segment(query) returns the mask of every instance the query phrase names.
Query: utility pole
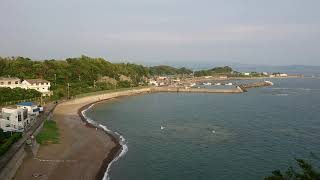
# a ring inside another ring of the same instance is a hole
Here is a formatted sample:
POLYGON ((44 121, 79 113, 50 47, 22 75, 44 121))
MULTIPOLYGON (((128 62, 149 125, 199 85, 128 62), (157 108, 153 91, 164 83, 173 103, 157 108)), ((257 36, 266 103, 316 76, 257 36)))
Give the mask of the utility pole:
POLYGON ((68 83, 67 86, 67 98, 70 99, 70 83, 68 83))
POLYGON ((56 74, 54 74, 55 85, 56 87, 56 74))
POLYGON ((96 88, 96 81, 94 79, 94 88, 96 88))

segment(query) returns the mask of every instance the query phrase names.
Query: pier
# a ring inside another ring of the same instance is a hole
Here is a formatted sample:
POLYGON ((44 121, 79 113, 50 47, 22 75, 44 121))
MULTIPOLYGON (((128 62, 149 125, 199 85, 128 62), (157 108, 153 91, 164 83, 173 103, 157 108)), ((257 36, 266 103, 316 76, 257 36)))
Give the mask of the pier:
POLYGON ((183 87, 184 86, 178 87, 163 86, 161 87, 152 87, 150 90, 150 92, 161 92, 186 93, 217 93, 232 94, 236 94, 240 93, 247 92, 247 89, 254 88, 270 86, 274 85, 273 84, 273 83, 269 81, 265 81, 263 82, 259 82, 244 84, 240 84, 236 85, 236 88, 232 89, 215 89, 201 88, 183 87))
POLYGON ((273 84, 273 83, 269 81, 266 81, 262 82, 257 82, 253 83, 243 84, 238 85, 239 88, 243 90, 243 92, 247 92, 247 89, 254 88, 265 87, 274 85, 273 84))
POLYGON ((180 93, 178 92, 187 93, 216 93, 233 94, 241 93, 245 92, 240 88, 232 89, 214 89, 198 88, 194 88, 176 87, 153 87, 152 89, 151 87, 151 92, 171 92, 180 93))

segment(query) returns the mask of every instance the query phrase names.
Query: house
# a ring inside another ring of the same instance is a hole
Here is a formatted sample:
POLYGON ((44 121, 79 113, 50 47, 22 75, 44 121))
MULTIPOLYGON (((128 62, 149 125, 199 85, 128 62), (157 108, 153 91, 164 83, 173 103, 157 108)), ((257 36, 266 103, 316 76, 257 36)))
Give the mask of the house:
POLYGON ((281 77, 287 77, 289 75, 287 74, 282 73, 278 75, 281 77))
POLYGON ((98 77, 98 82, 105 83, 109 83, 114 85, 117 84, 117 80, 108 76, 104 76, 99 78, 98 77))
POLYGON ((22 81, 18 78, 14 77, 0 77, 0 87, 8 87, 13 89, 14 88, 33 89, 38 91, 42 93, 43 96, 48 96, 52 95, 52 91, 50 91, 50 82, 42 79, 27 79, 22 81))
POLYGON ((219 76, 219 79, 228 79, 228 76, 219 76))
POLYGON ((172 81, 177 83, 178 82, 182 81, 178 78, 174 79, 172 81))
POLYGON ((28 114, 30 118, 30 120, 35 120, 35 118, 39 115, 40 111, 40 109, 35 103, 31 102, 21 102, 23 103, 19 103, 18 102, 17 107, 21 109, 26 109, 28 114))
POLYGON ((149 82, 149 86, 150 85, 158 86, 159 85, 157 81, 153 80, 150 80, 149 82))
POLYGON ((28 112, 27 109, 25 109, 14 107, 5 107, 7 108, 2 108, 0 118, 0 128, 4 130, 2 131, 12 131, 23 132, 27 127, 30 123, 30 120, 28 116, 28 112))
POLYGON ((13 77, 0 77, 0 87, 5 87, 14 88, 21 87, 21 80, 19 78, 13 77))
POLYGON ((166 80, 168 78, 165 76, 160 76, 156 78, 158 79, 156 80, 166 80))
POLYGON ((131 82, 132 81, 131 78, 124 75, 120 75, 119 78, 120 81, 127 81, 131 82))
POLYGON ((21 84, 24 89, 33 89, 38 91, 42 93, 43 96, 48 96, 52 95, 52 91, 50 91, 50 86, 51 86, 49 81, 41 79, 25 79, 21 84))
POLYGON ((250 73, 246 72, 244 72, 243 75, 248 76, 250 76, 250 73))

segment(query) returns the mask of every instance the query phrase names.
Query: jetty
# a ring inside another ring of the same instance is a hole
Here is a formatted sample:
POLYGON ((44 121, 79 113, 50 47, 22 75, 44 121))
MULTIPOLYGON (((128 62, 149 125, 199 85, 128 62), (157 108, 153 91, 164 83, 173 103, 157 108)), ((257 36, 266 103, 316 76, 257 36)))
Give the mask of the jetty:
POLYGON ((247 89, 254 88, 270 86, 274 85, 273 84, 273 83, 269 81, 265 81, 263 82, 259 82, 244 84, 235 84, 235 87, 237 88, 231 89, 217 89, 201 88, 197 88, 180 86, 176 87, 166 86, 154 87, 150 88, 150 92, 163 92, 182 93, 213 93, 236 94, 240 93, 247 92, 247 89))
POLYGON ((243 92, 247 92, 247 89, 254 88, 264 87, 268 86, 272 86, 273 84, 273 83, 269 81, 265 81, 263 82, 257 82, 253 83, 243 84, 238 85, 239 88, 243 90, 243 92))
POLYGON ((240 88, 232 89, 216 89, 198 88, 194 88, 176 87, 153 87, 152 89, 151 87, 151 92, 172 92, 177 93, 181 92, 182 93, 216 93, 233 94, 241 93, 245 92, 240 88))

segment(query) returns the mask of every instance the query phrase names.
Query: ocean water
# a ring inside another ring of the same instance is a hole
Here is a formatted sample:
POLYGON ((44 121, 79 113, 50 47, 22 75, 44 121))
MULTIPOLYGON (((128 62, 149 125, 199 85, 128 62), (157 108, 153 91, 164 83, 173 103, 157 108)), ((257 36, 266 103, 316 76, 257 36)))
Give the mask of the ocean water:
POLYGON ((319 162, 311 157, 310 152, 320 156, 320 79, 279 79, 272 81, 276 84, 271 87, 252 89, 247 93, 239 94, 191 94, 163 93, 149 94, 122 98, 113 100, 107 103, 98 104, 86 112, 87 116, 111 130, 119 133, 125 138, 128 148, 128 152, 112 165, 109 174, 110 178, 116 180, 140 180, 144 179, 161 180, 173 179, 178 180, 210 180, 214 179, 221 180, 239 179, 248 180, 262 179, 276 169, 285 170, 288 166, 295 165, 294 158, 303 158, 315 163, 319 162))

